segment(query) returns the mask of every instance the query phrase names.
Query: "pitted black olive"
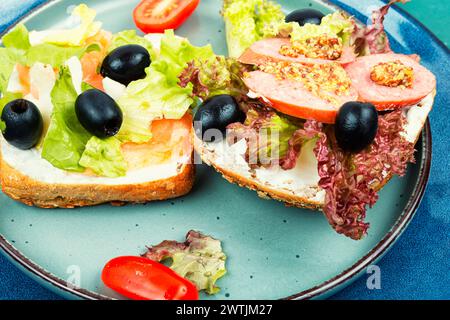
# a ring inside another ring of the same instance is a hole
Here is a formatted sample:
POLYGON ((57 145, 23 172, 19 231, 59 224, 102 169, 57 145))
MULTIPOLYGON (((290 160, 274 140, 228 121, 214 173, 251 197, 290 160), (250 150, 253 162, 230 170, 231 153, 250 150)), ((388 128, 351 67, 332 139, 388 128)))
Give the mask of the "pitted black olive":
POLYGON ((286 16, 286 22, 296 22, 301 26, 303 26, 308 23, 311 24, 320 25, 321 21, 324 16, 324 14, 318 10, 308 8, 306 9, 302 9, 296 10, 292 12, 286 16))
POLYGON ((5 124, 5 128, 3 132, 3 135, 6 141, 19 149, 26 150, 33 148, 39 141, 42 135, 43 129, 43 119, 41 113, 35 104, 27 100, 21 99, 20 99, 9 102, 4 108, 1 115, 1 119, 5 124))
POLYGON ((338 144, 343 150, 353 152, 359 152, 371 144, 376 136, 378 128, 378 113, 375 107, 371 103, 353 102, 348 102, 342 106, 337 115, 335 126, 335 133, 338 144))
POLYGON ((147 49, 138 45, 125 45, 113 50, 104 60, 101 67, 101 75, 104 77, 108 77, 127 86, 130 82, 145 78, 146 74, 145 69, 151 65, 151 58, 147 49))
POLYGON ((239 106, 234 97, 227 95, 218 95, 206 100, 199 108, 194 118, 194 124, 196 135, 201 139, 207 142, 217 141, 218 140, 213 130, 220 131, 223 135, 226 131, 227 126, 233 123, 242 122, 245 120, 245 114, 240 110, 239 106))
POLYGON ((112 137, 118 133, 123 123, 123 114, 120 108, 112 98, 102 91, 95 89, 90 89, 79 95, 75 104, 75 110, 79 121, 86 130, 97 137, 102 138, 112 137))

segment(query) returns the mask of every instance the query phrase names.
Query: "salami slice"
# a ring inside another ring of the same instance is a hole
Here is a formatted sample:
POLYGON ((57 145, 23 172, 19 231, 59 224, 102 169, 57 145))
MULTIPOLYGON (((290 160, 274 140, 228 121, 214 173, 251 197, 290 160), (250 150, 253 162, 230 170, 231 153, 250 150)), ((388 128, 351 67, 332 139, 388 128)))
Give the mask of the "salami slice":
POLYGON ((358 92, 360 101, 369 102, 375 105, 379 111, 396 109, 416 104, 422 100, 436 88, 436 78, 429 70, 419 64, 416 59, 406 55, 391 53, 385 54, 378 54, 360 57, 354 62, 346 66, 345 69, 352 81, 352 83, 358 92), (372 68, 380 63, 392 62, 393 61, 401 61, 405 66, 413 68, 413 81, 411 87, 390 87, 378 84, 372 80, 370 76, 372 68))
POLYGON ((355 101, 357 98, 357 93, 354 88, 350 88, 349 94, 344 96, 336 95, 333 96, 337 103, 333 104, 318 97, 306 89, 302 82, 293 80, 280 80, 275 75, 259 71, 255 71, 247 74, 244 80, 247 87, 253 92, 263 99, 267 99, 273 108, 281 112, 298 118, 314 120, 325 123, 334 123, 338 110, 343 104, 349 101, 355 101))
POLYGON ((294 62, 311 65, 312 64, 322 64, 334 62, 338 62, 344 65, 355 61, 356 57, 352 48, 346 47, 344 48, 342 56, 336 60, 315 59, 302 56, 295 58, 280 54, 280 48, 285 45, 291 45, 289 38, 271 38, 259 41, 255 43, 248 49, 247 49, 239 59, 239 62, 246 64, 261 65, 271 62, 278 62, 283 61, 294 62))

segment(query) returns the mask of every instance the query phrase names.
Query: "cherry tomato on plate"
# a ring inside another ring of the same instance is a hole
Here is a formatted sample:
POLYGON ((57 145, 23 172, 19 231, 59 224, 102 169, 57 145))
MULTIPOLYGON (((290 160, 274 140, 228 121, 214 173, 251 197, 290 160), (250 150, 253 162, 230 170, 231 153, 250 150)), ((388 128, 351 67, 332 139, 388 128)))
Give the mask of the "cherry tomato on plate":
POLYGON ((191 16, 199 4, 200 0, 143 0, 136 8, 133 15, 135 23, 139 29, 146 33, 162 33, 168 29, 177 29, 191 16))
POLYGON ((149 259, 141 257, 129 256, 115 258, 108 262, 104 268, 102 274, 102 280, 106 286, 128 298, 138 300, 198 300, 199 297, 197 289, 191 282, 175 273, 174 271, 164 265, 149 259))

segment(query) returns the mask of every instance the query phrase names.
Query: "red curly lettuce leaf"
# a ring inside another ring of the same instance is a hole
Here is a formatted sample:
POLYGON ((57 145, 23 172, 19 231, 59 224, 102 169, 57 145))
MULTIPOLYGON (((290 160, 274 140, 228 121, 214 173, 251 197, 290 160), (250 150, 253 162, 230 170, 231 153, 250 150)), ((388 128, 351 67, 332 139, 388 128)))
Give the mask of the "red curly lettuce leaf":
POLYGON ((414 145, 406 141, 401 135, 405 118, 401 110, 379 116, 379 127, 377 135, 373 143, 365 150, 355 155, 343 151, 338 146, 332 128, 328 127, 320 134, 315 151, 318 162, 318 170, 320 178, 319 185, 326 193, 323 210, 330 224, 338 233, 343 234, 355 240, 361 239, 367 232, 369 225, 365 220, 367 206, 372 207, 378 199, 377 191, 384 181, 394 174, 402 176, 406 173, 407 164, 414 161, 414 145))
POLYGON ((248 72, 247 67, 239 63, 236 59, 226 58, 222 56, 216 56, 210 59, 194 61, 188 64, 188 65, 179 76, 179 83, 180 87, 184 88, 191 84, 193 85, 193 91, 192 96, 205 100, 213 96, 221 94, 230 94, 237 97, 243 96, 248 92, 242 80, 244 72, 248 72))
POLYGON ((298 157, 300 155, 301 149, 304 144, 312 139, 319 137, 321 133, 322 129, 322 125, 317 121, 307 120, 304 124, 303 128, 296 130, 288 142, 288 149, 284 157, 281 158, 279 164, 284 170, 288 170, 292 169, 296 166, 298 157))
POLYGON ((355 26, 351 42, 354 44, 356 53, 362 55, 386 53, 392 52, 387 34, 384 29, 384 20, 391 6, 397 2, 404 3, 408 2, 410 0, 391 0, 389 3, 372 13, 372 24, 366 27, 360 27, 355 24, 355 26))

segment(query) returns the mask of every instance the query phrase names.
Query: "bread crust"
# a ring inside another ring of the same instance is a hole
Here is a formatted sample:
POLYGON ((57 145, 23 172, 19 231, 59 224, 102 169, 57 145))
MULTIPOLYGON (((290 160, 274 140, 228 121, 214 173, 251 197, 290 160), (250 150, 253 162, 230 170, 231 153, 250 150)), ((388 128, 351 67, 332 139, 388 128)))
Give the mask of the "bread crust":
POLYGON ((43 208, 72 208, 110 203, 114 205, 123 205, 127 203, 143 203, 151 201, 171 199, 182 196, 190 192, 193 186, 195 177, 195 166, 190 161, 181 168, 179 174, 171 178, 143 183, 138 184, 120 185, 84 184, 80 185, 68 184, 51 184, 37 181, 23 174, 6 163, 0 155, 0 180, 3 192, 13 199, 30 206, 35 206, 43 208))

